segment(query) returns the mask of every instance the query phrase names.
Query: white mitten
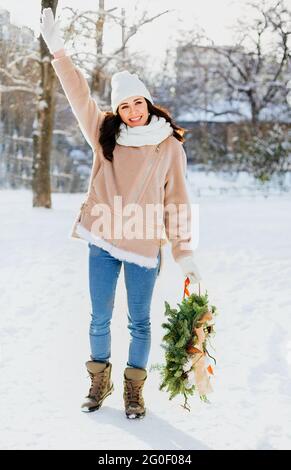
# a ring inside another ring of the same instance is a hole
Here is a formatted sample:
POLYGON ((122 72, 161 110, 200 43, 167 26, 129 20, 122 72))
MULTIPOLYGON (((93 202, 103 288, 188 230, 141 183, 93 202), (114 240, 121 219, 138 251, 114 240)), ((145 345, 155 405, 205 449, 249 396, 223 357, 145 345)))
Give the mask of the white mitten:
POLYGON ((60 20, 55 21, 52 9, 50 8, 45 8, 42 13, 41 17, 40 30, 44 40, 46 43, 48 48, 52 54, 59 50, 64 48, 64 42, 60 30, 60 20))
POLYGON ((177 261, 181 268, 184 275, 184 276, 189 278, 191 284, 195 284, 200 282, 202 278, 196 265, 194 261, 194 259, 192 255, 188 256, 186 256, 177 260, 177 261))

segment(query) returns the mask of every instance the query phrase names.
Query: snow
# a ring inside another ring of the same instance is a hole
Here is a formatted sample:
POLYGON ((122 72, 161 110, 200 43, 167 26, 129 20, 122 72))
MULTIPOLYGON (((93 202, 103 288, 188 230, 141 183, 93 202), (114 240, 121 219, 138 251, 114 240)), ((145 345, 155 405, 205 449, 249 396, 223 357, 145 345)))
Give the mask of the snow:
POLYGON ((195 197, 212 197, 225 195, 226 197, 233 196, 248 197, 253 196, 264 196, 288 194, 291 189, 291 172, 286 172, 280 175, 274 175, 270 181, 264 183, 249 174, 245 171, 231 173, 226 171, 197 171, 200 165, 192 165, 188 164, 187 171, 187 179, 190 190, 195 197))
POLYGON ((85 160, 87 158, 85 152, 79 149, 72 149, 69 154, 70 154, 70 157, 74 160, 80 160, 78 161, 85 160))
POLYGON ((44 109, 48 108, 48 104, 47 104, 46 100, 40 100, 38 104, 38 107, 39 111, 43 111, 44 109))
MULTIPOLYGON (((208 108, 213 110, 213 112, 204 110, 198 108, 183 112, 176 118, 177 121, 188 122, 201 122, 199 121, 208 122, 237 122, 251 119, 251 114, 250 105, 247 101, 233 100, 217 100, 208 108)), ((259 120, 272 122, 276 121, 290 123, 291 121, 290 105, 288 106, 282 104, 272 105, 262 109, 259 114, 259 120)), ((249 89, 250 84, 246 85, 249 89)), ((243 88, 241 84, 239 88, 243 88)))
POLYGON ((231 101, 227 100, 217 100, 210 109, 213 109, 214 113, 210 111, 203 110, 198 108, 196 110, 195 108, 190 111, 186 111, 182 113, 177 117, 177 121, 194 122, 206 121, 213 122, 226 122, 230 121, 235 122, 246 119, 250 119, 251 116, 249 103, 241 101, 235 100, 231 101), (213 114, 217 113, 218 115, 213 114))
POLYGON ((202 291, 207 289, 211 303, 217 306, 219 313, 216 321, 215 356, 218 361, 212 385, 215 392, 209 396, 211 404, 202 403, 197 396, 190 399, 191 412, 182 409, 183 397, 169 401, 167 393, 158 389, 160 378, 155 365, 163 363, 163 351, 160 346, 163 329, 165 299, 173 306, 182 300, 183 280, 180 269, 171 256, 170 245, 166 245, 164 265, 156 284, 152 304, 152 345, 144 393, 148 415, 140 422, 125 419, 122 396, 123 370, 126 362, 129 340, 126 322, 127 309, 123 270, 118 281, 112 325, 112 354, 114 391, 97 413, 85 414, 80 411, 80 405, 88 390, 89 382, 84 364, 89 358, 88 330, 90 315, 88 276, 88 250, 86 242, 68 239, 69 232, 84 194, 52 194, 53 209, 31 208, 32 194, 27 190, 0 190, 1 230, 1 265, 0 278, 1 310, 0 389, 1 411, 1 449, 173 449, 291 449, 290 367, 291 361, 290 316, 291 203, 290 192, 280 194, 270 189, 269 194, 244 190, 247 180, 232 182, 220 176, 209 175, 210 186, 217 189, 225 186, 225 191, 207 191, 207 175, 195 171, 191 174, 192 202, 200 205, 200 240, 196 261, 203 276, 202 291), (232 193, 231 186, 241 186, 241 192, 232 193))

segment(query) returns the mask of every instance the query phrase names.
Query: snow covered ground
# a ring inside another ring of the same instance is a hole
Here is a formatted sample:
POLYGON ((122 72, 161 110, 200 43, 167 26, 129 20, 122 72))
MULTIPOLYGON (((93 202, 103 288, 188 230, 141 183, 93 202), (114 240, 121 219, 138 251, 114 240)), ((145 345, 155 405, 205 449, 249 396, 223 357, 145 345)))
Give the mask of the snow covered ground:
POLYGON ((164 299, 173 306, 183 298, 183 276, 171 256, 170 245, 166 246, 164 267, 156 284, 152 306, 152 346, 144 395, 147 406, 147 417, 139 422, 126 420, 123 409, 122 392, 123 370, 126 362, 129 339, 126 323, 127 303, 122 269, 118 283, 112 325, 112 352, 114 391, 99 411, 91 414, 81 414, 80 405, 88 390, 89 382, 84 364, 89 357, 88 327, 89 323, 88 250, 87 243, 68 239, 69 230, 84 195, 53 194, 53 209, 31 208, 31 192, 24 190, 0 190, 1 233, 1 256, 0 283, 1 303, 0 396, 1 406, 0 445, 2 449, 185 449, 291 449, 291 339, 290 335, 291 315, 290 281, 291 277, 291 193, 280 193, 276 190, 267 193, 254 189, 246 190, 247 180, 240 182, 189 172, 192 191, 192 201, 200 204, 200 241, 196 259, 203 276, 202 290, 207 289, 211 303, 218 307, 219 315, 216 321, 215 356, 218 362, 212 384, 215 392, 209 396, 211 404, 201 403, 198 397, 191 398, 191 413, 181 407, 182 397, 169 402, 167 393, 157 390, 160 382, 159 372, 152 366, 163 363, 163 351, 160 345, 163 333, 164 299))

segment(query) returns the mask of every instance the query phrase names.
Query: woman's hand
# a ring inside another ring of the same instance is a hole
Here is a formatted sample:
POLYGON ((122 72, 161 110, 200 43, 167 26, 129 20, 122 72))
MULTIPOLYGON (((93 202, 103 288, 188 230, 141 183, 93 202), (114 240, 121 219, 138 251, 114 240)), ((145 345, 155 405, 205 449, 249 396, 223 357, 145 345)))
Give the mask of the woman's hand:
POLYGON ((40 30, 44 40, 45 41, 50 52, 53 54, 60 50, 64 49, 64 42, 60 30, 60 20, 55 21, 52 9, 50 8, 45 8, 42 13, 41 17, 40 30))
POLYGON ((184 276, 189 278, 191 284, 195 284, 200 282, 202 278, 196 265, 194 261, 194 259, 192 255, 184 257, 183 257, 177 260, 177 261, 181 268, 184 275, 184 276))

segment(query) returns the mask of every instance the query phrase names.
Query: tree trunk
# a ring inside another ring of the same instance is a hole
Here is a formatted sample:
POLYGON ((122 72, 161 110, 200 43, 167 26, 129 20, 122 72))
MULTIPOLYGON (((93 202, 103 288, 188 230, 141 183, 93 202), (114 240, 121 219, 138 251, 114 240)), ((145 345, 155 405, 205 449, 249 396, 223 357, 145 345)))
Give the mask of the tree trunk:
MULTIPOLYGON (((96 23, 96 49, 98 60, 99 62, 103 52, 103 36, 104 32, 105 14, 100 12, 103 10, 104 12, 104 0, 99 0, 99 12, 98 19, 96 23)), ((97 93, 97 95, 101 97, 104 92, 104 79, 102 79, 102 74, 100 71, 100 64, 101 63, 97 63, 94 68, 92 75, 91 86, 91 94, 97 93)))
MULTIPOLYGON (((50 157, 54 116, 55 102, 54 86, 55 84, 55 74, 50 62, 50 53, 41 35, 40 38, 41 70, 41 91, 38 97, 38 102, 33 139, 33 157, 32 180, 33 202, 33 207, 42 207, 51 208, 51 192, 50 169, 50 157)), ((52 8, 55 15, 58 0, 41 0, 41 12, 45 8, 52 8)))

